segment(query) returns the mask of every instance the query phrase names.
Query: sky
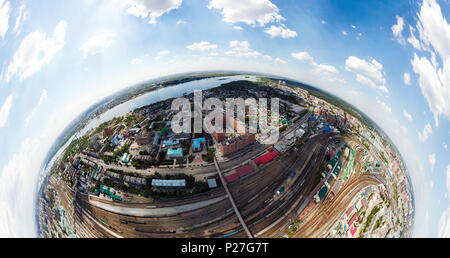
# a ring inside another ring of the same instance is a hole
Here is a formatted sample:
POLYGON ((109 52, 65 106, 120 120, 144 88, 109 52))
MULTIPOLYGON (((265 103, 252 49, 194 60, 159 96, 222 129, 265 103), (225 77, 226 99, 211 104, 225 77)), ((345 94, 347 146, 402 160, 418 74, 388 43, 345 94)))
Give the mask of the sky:
POLYGON ((260 72, 289 77, 316 86, 348 101, 368 115, 388 134, 403 156, 412 179, 416 209, 413 237, 450 237, 450 156, 448 150, 450 135, 450 8, 449 0, 388 1, 384 0, 351 1, 313 0, 68 0, 63 1, 51 0, 32 1, 18 0, 0 0, 0 237, 35 237, 36 233, 35 203, 39 173, 47 153, 56 138, 75 117, 90 106, 112 93, 142 81, 162 76, 184 72, 222 69, 260 72))

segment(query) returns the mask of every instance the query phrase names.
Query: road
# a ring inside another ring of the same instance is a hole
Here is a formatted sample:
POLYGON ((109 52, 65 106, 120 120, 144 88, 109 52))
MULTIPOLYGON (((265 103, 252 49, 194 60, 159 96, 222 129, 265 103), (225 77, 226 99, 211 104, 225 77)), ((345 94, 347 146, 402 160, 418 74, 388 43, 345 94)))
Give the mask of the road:
MULTIPOLYGON (((257 171, 238 180, 228 185, 230 195, 235 203, 235 208, 227 197, 227 190, 222 186, 204 193, 177 200, 157 200, 147 203, 116 203, 96 198, 91 201, 87 195, 78 194, 74 213, 80 222, 86 220, 89 227, 86 231, 92 231, 94 236, 115 237, 218 237, 234 231, 239 232, 232 237, 247 237, 251 235, 258 237, 281 237, 286 235, 288 225, 297 217, 301 206, 307 198, 313 187, 313 182, 319 172, 319 168, 326 153, 323 147, 340 135, 332 133, 316 136, 308 141, 299 149, 293 149, 281 154, 268 164, 260 165, 257 171), (286 192, 279 195, 275 194, 281 186, 286 186, 286 192), (296 175, 293 180, 288 180, 293 171, 297 171, 296 175)), ((221 169, 225 166, 233 167, 234 163, 225 162, 219 164, 221 169)), ((70 195, 66 205, 70 205, 70 195)))
MULTIPOLYGON (((288 212, 294 216, 301 202, 298 197, 305 197, 310 187, 308 182, 315 176, 313 172, 324 153, 318 146, 325 144, 328 140, 328 134, 311 139, 301 150, 285 153, 271 162, 261 167, 258 171, 230 184, 230 192, 235 200, 243 219, 248 226, 251 233, 254 234, 264 229, 288 212), (297 178, 292 185, 292 189, 288 189, 284 195, 276 200, 272 200, 276 192, 284 183, 294 169, 300 170, 297 178), (290 198, 286 198, 290 193, 294 194, 290 198)), ((88 198, 80 194, 79 202, 81 207, 86 210, 105 223, 111 231, 116 232, 124 237, 217 237, 233 231, 240 231, 235 237, 248 237, 237 217, 229 200, 225 199, 197 209, 186 210, 177 214, 167 214, 163 217, 152 217, 148 216, 140 217, 115 213, 89 204, 88 198), (131 221, 125 225, 122 221, 131 221)), ((221 196, 225 196, 226 192, 222 186, 207 193, 189 197, 182 200, 166 201, 158 201, 150 205, 160 208, 165 203, 164 207, 177 206, 182 204, 200 202, 221 196)), ((133 204, 133 207, 144 208, 146 204, 133 204)), ((123 206, 122 202, 113 204, 119 207, 123 206)), ((107 237, 112 235, 104 233, 107 237)))

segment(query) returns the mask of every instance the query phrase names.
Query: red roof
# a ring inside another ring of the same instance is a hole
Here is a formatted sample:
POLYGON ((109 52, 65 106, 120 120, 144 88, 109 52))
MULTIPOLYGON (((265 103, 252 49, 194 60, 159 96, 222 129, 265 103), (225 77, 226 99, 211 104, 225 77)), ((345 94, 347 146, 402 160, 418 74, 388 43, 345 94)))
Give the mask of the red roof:
POLYGON ((278 156, 279 152, 277 151, 273 151, 275 152, 269 152, 258 158, 254 160, 255 164, 257 165, 261 164, 265 164, 270 161, 277 156, 278 156))
POLYGON ((347 210, 346 215, 348 218, 353 210, 353 207, 351 207, 347 210))
POLYGON ((237 173, 233 173, 225 177, 226 181, 229 183, 236 181, 238 178, 239 180, 239 175, 237 173))
POLYGON ((349 227, 352 225, 356 218, 357 214, 357 212, 355 212, 353 216, 351 218, 348 223, 349 227))
POLYGON ((272 147, 268 149, 269 152, 273 152, 274 150, 274 148, 272 147))
POLYGON ((241 177, 253 172, 254 170, 253 165, 252 167, 249 163, 248 165, 240 167, 241 168, 236 169, 236 174, 238 174, 240 178, 241 177))
POLYGON ((350 232, 352 237, 353 237, 357 230, 357 227, 352 227, 354 228, 351 228, 350 232))

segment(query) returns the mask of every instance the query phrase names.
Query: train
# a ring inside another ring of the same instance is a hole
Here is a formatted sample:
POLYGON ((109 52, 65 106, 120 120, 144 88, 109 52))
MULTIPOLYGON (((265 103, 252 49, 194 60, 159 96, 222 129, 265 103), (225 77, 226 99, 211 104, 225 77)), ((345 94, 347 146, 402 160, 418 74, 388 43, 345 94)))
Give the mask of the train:
POLYGON ((131 221, 123 219, 120 219, 120 222, 123 224, 127 224, 129 223, 132 224, 130 223, 135 224, 146 224, 146 222, 131 221))
POLYGON ((228 233, 218 238, 227 238, 231 236, 235 235, 239 233, 239 231, 233 231, 235 232, 228 233))

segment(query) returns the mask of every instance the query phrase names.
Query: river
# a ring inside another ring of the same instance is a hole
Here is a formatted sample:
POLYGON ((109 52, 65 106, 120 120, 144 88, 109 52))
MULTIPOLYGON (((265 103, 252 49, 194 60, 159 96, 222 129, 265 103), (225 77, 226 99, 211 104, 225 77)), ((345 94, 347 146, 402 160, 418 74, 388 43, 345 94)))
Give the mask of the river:
POLYGON ((86 134, 90 130, 96 128, 101 124, 110 120, 116 117, 120 117, 129 112, 141 107, 155 103, 159 101, 183 96, 184 93, 190 94, 196 90, 205 90, 217 87, 223 84, 235 81, 242 80, 256 81, 257 77, 249 75, 236 75, 238 76, 217 77, 192 81, 162 88, 149 92, 118 105, 110 109, 88 123, 84 128, 79 131, 79 136, 86 134))

